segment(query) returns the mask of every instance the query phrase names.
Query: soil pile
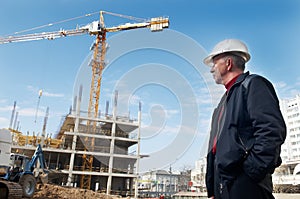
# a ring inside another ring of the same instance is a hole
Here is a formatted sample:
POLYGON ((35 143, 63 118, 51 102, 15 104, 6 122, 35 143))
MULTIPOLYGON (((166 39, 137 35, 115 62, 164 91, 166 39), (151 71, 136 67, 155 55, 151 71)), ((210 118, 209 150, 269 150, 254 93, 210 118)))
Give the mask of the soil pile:
POLYGON ((300 185, 274 185, 274 188, 273 186, 274 193, 300 193, 300 185))
POLYGON ((40 185, 37 189, 35 193, 33 198, 36 199, 120 199, 120 197, 107 195, 103 193, 93 192, 95 191, 83 189, 71 187, 64 187, 56 185, 46 184, 44 185, 40 185))

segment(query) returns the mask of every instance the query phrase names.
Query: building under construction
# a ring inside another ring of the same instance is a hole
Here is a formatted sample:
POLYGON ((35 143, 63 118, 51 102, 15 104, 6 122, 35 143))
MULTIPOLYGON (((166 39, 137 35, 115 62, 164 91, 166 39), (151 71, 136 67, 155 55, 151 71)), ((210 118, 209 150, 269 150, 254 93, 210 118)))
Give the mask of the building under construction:
POLYGON ((111 114, 108 113, 108 102, 106 112, 97 118, 89 118, 86 113, 80 111, 81 95, 77 99, 76 108, 73 107, 69 114, 65 116, 62 123, 58 134, 55 139, 47 136, 43 132, 41 136, 29 135, 24 135, 17 131, 13 130, 13 142, 12 151, 30 156, 34 153, 37 144, 42 144, 46 163, 50 171, 49 178, 50 182, 57 184, 90 189, 103 192, 108 194, 137 195, 137 183, 139 159, 140 157, 139 151, 140 145, 141 105, 140 104, 137 119, 133 119, 128 116, 121 117, 116 115, 117 111, 117 94, 116 92, 113 109, 111 114))
POLYGON ((141 105, 139 104, 138 119, 132 119, 128 116, 124 117, 117 116, 117 93, 115 96, 113 110, 110 115, 107 110, 103 115, 99 114, 99 105, 102 75, 102 72, 106 65, 105 61, 106 49, 107 45, 106 40, 106 33, 143 28, 148 28, 153 32, 161 31, 169 26, 169 19, 164 17, 156 17, 149 20, 134 17, 105 11, 100 11, 100 16, 98 21, 94 21, 84 26, 69 30, 60 29, 59 31, 35 33, 23 35, 11 35, 0 39, 0 44, 6 44, 14 42, 33 41, 44 39, 52 40, 58 38, 87 34, 96 36, 96 39, 91 50, 93 50, 93 56, 89 64, 92 71, 88 109, 84 114, 80 109, 81 99, 81 90, 76 101, 77 102, 70 112, 64 119, 57 137, 54 139, 45 135, 45 127, 41 136, 35 136, 23 135, 18 131, 11 129, 14 133, 14 139, 13 152, 23 153, 29 156, 33 154, 37 144, 41 143, 49 169, 54 169, 58 171, 54 176, 53 181, 59 184, 63 184, 89 189, 105 191, 108 195, 114 191, 119 192, 123 195, 128 194, 133 194, 137 196, 137 174, 140 156, 139 152, 140 146, 141 105), (136 21, 135 23, 127 23, 109 27, 104 24, 104 14, 136 21))

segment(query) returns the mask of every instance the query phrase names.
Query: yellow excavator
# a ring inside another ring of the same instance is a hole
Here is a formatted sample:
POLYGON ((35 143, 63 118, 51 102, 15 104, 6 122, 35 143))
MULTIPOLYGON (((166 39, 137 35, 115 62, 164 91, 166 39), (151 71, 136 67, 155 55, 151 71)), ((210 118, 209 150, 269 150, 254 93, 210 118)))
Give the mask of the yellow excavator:
POLYGON ((23 197, 28 198, 32 198, 35 192, 37 180, 43 183, 47 183, 48 179, 48 171, 46 170, 46 166, 43 151, 40 144, 38 145, 32 157, 31 158, 27 156, 21 154, 17 154, 11 153, 12 140, 12 136, 10 131, 6 129, 0 129, 0 198, 3 199, 9 198, 10 199, 18 199, 23 197))

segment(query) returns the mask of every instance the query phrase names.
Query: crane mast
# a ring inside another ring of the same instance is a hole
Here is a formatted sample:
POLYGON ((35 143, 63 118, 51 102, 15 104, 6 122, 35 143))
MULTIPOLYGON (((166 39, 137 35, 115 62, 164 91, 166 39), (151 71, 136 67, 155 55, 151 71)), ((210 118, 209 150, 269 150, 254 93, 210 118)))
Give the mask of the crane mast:
MULTIPOLYGON (((105 66, 106 42, 106 32, 101 33, 103 34, 98 34, 96 40, 94 48, 93 57, 91 64, 92 69, 92 73, 90 89, 90 98, 88 108, 88 118, 98 118, 99 102, 100 96, 100 92, 102 76, 102 72, 105 66)), ((87 155, 85 154, 82 156, 83 160, 83 171, 92 171, 93 165, 93 155, 87 155)), ((80 181, 80 187, 86 189, 90 189, 91 181, 91 175, 82 175, 80 181)), ((89 146, 90 151, 94 151, 95 141, 95 137, 85 137, 84 142, 85 146, 89 146)), ((95 121, 88 120, 87 125, 88 133, 96 134, 97 122, 95 121)), ((87 150, 87 148, 84 149, 87 150)))
MULTIPOLYGON (((169 19, 165 17, 150 18, 152 20, 147 20, 130 16, 113 13, 105 11, 100 11, 100 21, 95 21, 82 27, 77 28, 73 30, 62 30, 51 32, 38 33, 16 36, 0 37, 0 44, 16 42, 30 41, 46 39, 51 40, 62 37, 88 34, 96 36, 96 38, 93 50, 93 57, 90 64, 92 71, 88 109, 88 118, 98 118, 99 104, 102 75, 103 70, 105 67, 106 43, 106 32, 114 32, 142 28, 149 28, 153 32, 162 30, 169 27, 169 19), (138 23, 128 23, 116 26, 109 27, 105 27, 103 14, 111 15, 132 20, 139 21, 138 23)), ((92 171, 93 167, 93 156, 85 154, 82 157, 83 171, 92 171)), ((91 183, 91 175, 82 175, 80 181, 80 187, 86 189, 90 189, 91 183)), ((94 151, 95 143, 95 138, 86 136, 84 140, 85 144, 85 151, 89 150, 94 151)), ((94 120, 87 120, 87 125, 88 133, 91 134, 96 134, 97 122, 94 120)))

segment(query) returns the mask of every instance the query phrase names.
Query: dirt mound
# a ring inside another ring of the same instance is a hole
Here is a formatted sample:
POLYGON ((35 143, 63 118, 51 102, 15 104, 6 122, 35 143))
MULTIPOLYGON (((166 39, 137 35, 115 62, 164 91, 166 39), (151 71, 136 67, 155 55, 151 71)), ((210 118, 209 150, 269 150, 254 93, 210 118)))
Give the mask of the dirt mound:
POLYGON ((120 198, 116 196, 112 196, 101 193, 98 193, 91 190, 81 189, 80 188, 66 187, 59 186, 57 185, 45 184, 45 185, 38 186, 33 198, 36 199, 118 199, 116 198, 121 199, 120 198))
POLYGON ((300 185, 274 185, 274 193, 300 193, 300 185))

